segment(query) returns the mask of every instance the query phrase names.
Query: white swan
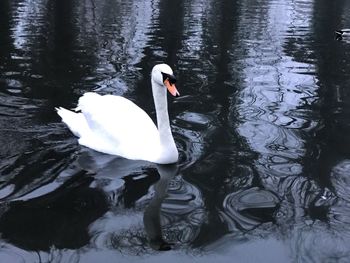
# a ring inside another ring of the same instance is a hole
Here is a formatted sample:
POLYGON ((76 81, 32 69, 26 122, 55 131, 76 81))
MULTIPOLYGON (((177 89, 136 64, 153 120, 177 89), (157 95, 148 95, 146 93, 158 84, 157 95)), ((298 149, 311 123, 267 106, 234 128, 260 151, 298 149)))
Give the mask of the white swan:
POLYGON ((175 85, 176 80, 170 67, 165 64, 157 64, 152 70, 151 79, 153 96, 155 105, 158 129, 148 115, 139 107, 129 100, 120 96, 108 95, 101 95, 91 92, 85 93, 79 100, 76 110, 81 112, 73 112, 61 107, 56 109, 58 114, 67 125, 72 132, 79 138, 79 143, 100 152, 121 156, 128 159, 139 160, 144 160, 161 164, 175 163, 178 159, 178 152, 170 128, 167 104, 167 95, 166 88, 174 96, 179 95, 175 85))

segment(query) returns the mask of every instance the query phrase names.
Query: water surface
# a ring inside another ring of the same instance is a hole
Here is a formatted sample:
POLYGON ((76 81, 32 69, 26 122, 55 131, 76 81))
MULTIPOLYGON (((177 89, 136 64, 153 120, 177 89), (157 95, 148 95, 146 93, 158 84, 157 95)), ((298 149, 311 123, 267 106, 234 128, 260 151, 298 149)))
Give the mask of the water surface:
POLYGON ((197 262, 296 262, 348 262, 350 258, 348 244, 350 240, 350 181, 348 177, 350 170, 350 43, 334 40, 334 29, 349 27, 350 4, 345 1, 270 0, 262 1, 209 0, 177 1, 164 0, 138 1, 2 0, 0 7, 0 260, 6 262, 137 262, 141 259, 145 262, 197 262), (169 99, 169 109, 173 134, 180 153, 179 164, 164 167, 145 162, 128 160, 95 152, 80 145, 53 110, 55 106, 75 107, 78 98, 86 91, 125 96, 139 105, 155 119, 149 79, 151 67, 160 62, 165 62, 172 66, 178 78, 178 88, 182 96, 169 99), (171 251, 157 251, 161 242, 171 243, 171 251))

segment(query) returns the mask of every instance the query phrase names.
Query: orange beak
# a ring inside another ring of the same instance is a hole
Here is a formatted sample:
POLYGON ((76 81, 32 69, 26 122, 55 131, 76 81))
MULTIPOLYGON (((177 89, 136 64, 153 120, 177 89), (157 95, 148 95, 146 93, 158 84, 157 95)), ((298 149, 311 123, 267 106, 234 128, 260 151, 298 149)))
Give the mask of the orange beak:
POLYGON ((167 78, 164 82, 164 84, 170 93, 174 96, 180 96, 180 95, 176 88, 175 84, 171 84, 167 78))

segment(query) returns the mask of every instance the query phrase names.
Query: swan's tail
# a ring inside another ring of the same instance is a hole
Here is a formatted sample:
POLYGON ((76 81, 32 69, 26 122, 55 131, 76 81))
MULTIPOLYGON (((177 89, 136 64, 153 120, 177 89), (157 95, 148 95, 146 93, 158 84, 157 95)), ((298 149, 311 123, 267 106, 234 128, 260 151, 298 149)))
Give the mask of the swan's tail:
POLYGON ((55 108, 58 114, 62 119, 63 122, 67 125, 74 135, 80 138, 83 135, 84 131, 88 129, 88 127, 85 119, 83 114, 81 113, 76 113, 66 109, 62 107, 58 107, 60 108, 55 108))

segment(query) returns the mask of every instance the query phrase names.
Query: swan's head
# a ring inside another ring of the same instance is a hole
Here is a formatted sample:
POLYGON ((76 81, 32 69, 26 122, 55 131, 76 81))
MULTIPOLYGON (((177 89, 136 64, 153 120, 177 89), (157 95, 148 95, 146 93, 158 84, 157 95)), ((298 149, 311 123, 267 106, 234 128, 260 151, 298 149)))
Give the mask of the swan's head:
POLYGON ((174 96, 178 96, 180 95, 176 88, 176 79, 170 66, 166 64, 159 64, 155 66, 154 66, 152 70, 152 80, 160 86, 167 88, 170 93, 174 96))

